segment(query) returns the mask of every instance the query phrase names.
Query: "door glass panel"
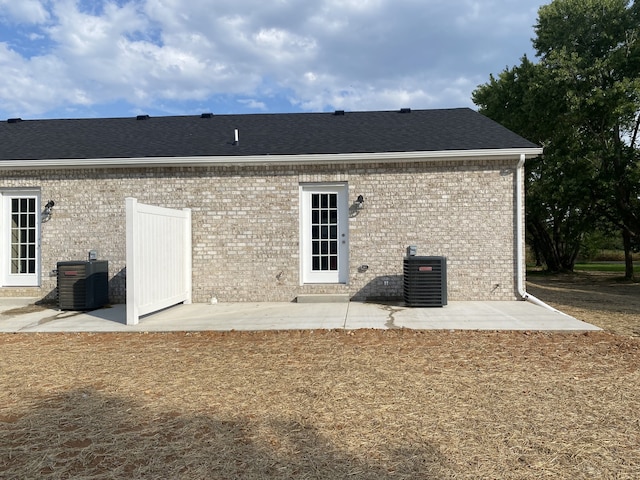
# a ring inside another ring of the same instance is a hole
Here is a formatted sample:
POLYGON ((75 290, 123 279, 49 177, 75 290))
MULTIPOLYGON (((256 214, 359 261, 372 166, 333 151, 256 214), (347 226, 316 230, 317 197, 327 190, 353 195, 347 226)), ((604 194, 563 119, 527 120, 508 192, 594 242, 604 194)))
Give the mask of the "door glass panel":
POLYGON ((37 234, 36 230, 37 226, 37 218, 36 203, 35 199, 29 198, 24 198, 20 199, 12 199, 11 204, 11 229, 10 238, 11 243, 10 250, 11 254, 10 265, 12 274, 32 274, 36 273, 36 258, 37 250, 36 242, 37 234))
POLYGON ((312 208, 311 217, 312 271, 338 271, 338 205, 336 193, 311 193, 311 204, 312 208))

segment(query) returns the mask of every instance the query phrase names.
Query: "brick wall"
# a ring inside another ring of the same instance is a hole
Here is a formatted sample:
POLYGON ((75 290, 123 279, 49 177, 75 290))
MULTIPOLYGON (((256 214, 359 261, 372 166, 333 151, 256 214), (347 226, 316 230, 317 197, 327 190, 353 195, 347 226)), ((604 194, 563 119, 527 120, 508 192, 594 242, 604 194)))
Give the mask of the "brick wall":
POLYGON ((193 302, 223 301, 291 301, 300 293, 346 293, 356 299, 402 296, 402 261, 407 245, 417 245, 419 255, 442 255, 448 258, 448 300, 510 300, 516 297, 515 273, 514 176, 516 160, 509 162, 481 161, 443 161, 364 165, 196 167, 144 169, 95 169, 24 172, 0 176, 0 187, 40 188, 43 203, 52 198, 56 202, 51 219, 42 225, 42 287, 38 289, 1 288, 0 295, 37 295, 55 298, 56 277, 51 275, 59 260, 86 260, 88 250, 97 250, 99 259, 109 260, 111 302, 125 301, 125 197, 136 197, 139 202, 174 208, 191 208, 193 221, 193 302), (365 198, 365 208, 349 219, 350 272, 348 285, 300 285, 299 230, 300 184, 310 182, 347 182, 350 205, 361 193, 365 198))

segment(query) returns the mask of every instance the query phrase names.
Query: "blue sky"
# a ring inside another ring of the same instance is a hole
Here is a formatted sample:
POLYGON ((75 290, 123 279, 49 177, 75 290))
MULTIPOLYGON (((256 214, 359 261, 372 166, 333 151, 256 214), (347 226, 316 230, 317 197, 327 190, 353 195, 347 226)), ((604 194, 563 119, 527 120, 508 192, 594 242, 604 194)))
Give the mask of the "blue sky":
POLYGON ((131 116, 143 113, 153 115, 190 115, 204 112, 229 113, 384 110, 406 107, 417 109, 473 106, 470 93, 493 74, 519 63, 523 53, 534 59, 531 43, 539 7, 547 2, 527 0, 91 0, 0 0, 0 118, 66 118, 131 116))

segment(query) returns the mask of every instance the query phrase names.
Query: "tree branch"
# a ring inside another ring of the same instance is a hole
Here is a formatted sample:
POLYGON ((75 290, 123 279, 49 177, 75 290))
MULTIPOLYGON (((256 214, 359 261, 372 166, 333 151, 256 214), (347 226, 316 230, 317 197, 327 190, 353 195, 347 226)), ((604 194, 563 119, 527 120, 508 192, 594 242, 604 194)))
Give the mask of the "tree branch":
POLYGON ((635 144, 637 139, 640 126, 640 112, 636 120, 636 123, 633 134, 631 140, 631 145, 630 145, 632 149, 635 148, 635 144))

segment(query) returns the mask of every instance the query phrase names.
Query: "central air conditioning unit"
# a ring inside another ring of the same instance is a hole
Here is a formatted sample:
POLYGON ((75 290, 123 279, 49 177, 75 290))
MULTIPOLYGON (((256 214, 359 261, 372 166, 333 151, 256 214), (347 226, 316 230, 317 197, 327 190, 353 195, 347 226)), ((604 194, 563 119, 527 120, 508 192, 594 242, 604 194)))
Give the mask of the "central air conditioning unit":
POLYGON ((100 308, 108 303, 108 261, 66 261, 57 263, 58 305, 61 310, 91 310, 100 308))
POLYGON ((406 305, 411 306, 440 307, 447 305, 447 286, 446 257, 438 256, 408 256, 404 258, 403 274, 404 272, 403 285, 404 301, 406 305))

